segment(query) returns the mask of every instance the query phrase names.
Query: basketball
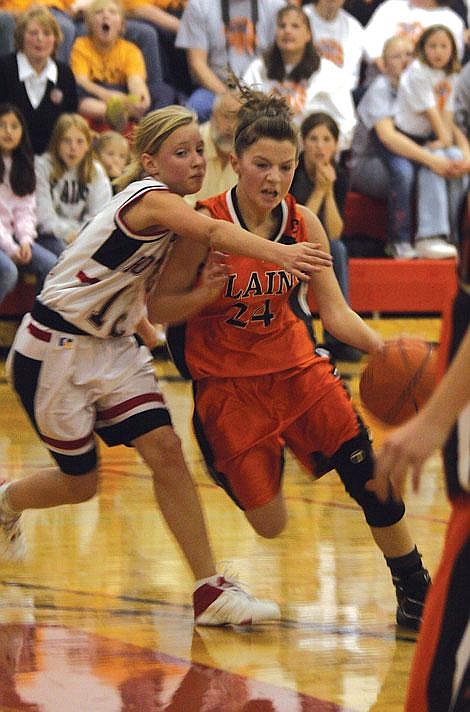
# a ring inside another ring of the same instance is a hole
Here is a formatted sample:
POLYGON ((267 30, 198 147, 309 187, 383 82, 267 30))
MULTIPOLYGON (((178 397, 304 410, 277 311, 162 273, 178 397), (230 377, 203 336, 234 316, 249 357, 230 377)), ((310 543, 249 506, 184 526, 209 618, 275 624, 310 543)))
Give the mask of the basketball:
POLYGON ((360 377, 359 392, 362 403, 371 414, 387 425, 399 425, 415 414, 423 405, 431 394, 435 386, 437 377, 437 347, 429 342, 415 338, 403 337, 385 342, 384 349, 371 355, 360 377))

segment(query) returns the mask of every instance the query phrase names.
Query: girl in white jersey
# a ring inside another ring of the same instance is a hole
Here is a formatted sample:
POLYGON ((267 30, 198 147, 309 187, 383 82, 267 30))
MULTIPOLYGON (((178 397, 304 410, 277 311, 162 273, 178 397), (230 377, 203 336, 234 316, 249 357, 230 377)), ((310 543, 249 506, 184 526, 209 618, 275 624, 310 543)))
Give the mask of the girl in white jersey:
MULTIPOLYGON (((172 106, 147 114, 137 126, 134 145, 135 157, 119 185, 123 188, 81 232, 75 241, 63 252, 33 308, 19 328, 8 359, 9 376, 36 430, 58 465, 0 486, 0 556, 19 559, 25 551, 19 522, 21 511, 86 501, 97 493, 98 461, 95 443, 95 432, 109 445, 126 444, 134 446, 152 471, 155 494, 163 516, 181 548, 197 581, 194 592, 195 623, 206 625, 253 623, 280 617, 275 603, 254 599, 229 580, 217 576, 200 504, 146 349, 138 347, 133 334, 144 313, 146 290, 157 274, 176 232, 224 251, 250 255, 274 261, 305 281, 311 273, 330 265, 330 257, 313 245, 284 245, 267 242, 234 225, 196 214, 180 196, 200 190, 205 168, 202 141, 193 114, 183 107, 172 106)), ((220 268, 214 267, 214 282, 221 281, 220 268)))

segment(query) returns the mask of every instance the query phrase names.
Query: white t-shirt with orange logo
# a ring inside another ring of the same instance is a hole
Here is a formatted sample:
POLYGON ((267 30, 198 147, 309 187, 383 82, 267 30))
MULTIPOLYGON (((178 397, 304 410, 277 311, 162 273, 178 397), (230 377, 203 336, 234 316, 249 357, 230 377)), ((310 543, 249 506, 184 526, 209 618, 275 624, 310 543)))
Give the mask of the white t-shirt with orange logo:
POLYGON ((436 70, 416 59, 415 59, 401 75, 397 97, 395 119, 395 124, 400 130, 417 137, 428 138, 432 133, 432 127, 430 121, 423 112, 435 107, 442 111, 454 112, 454 92, 457 74, 448 75, 442 70, 436 70))

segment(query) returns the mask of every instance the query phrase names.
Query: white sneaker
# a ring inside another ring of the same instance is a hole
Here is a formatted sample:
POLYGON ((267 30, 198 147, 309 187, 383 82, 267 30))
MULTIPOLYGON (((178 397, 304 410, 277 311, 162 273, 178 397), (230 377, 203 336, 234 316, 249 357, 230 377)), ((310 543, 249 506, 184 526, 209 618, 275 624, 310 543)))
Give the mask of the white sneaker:
POLYGON ((417 240, 416 243, 416 251, 418 258, 427 259, 442 259, 457 258, 457 250, 455 246, 449 243, 441 237, 431 237, 417 240))
POLYGON ((0 484, 0 559, 7 561, 18 561, 24 558, 26 551, 26 545, 20 525, 20 520, 21 514, 12 515, 7 507, 5 507, 6 492, 10 482, 4 482, 0 484))
POLYGON ((214 576, 196 589, 193 594, 194 615, 195 625, 207 626, 236 625, 250 625, 279 620, 281 615, 279 607, 275 602, 254 598, 249 594, 236 582, 221 576, 214 576))
POLYGON ((416 251, 412 245, 408 242, 398 242, 390 245, 387 249, 387 254, 395 259, 410 260, 414 259, 417 255, 416 251))

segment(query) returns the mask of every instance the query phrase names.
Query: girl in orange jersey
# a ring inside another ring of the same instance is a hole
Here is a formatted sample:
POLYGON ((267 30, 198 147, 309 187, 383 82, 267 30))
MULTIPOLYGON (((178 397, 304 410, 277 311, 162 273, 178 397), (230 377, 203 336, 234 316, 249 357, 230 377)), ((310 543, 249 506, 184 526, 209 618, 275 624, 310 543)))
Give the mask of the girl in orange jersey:
MULTIPOLYGON (((271 262, 243 257, 224 256, 225 275, 221 289, 218 274, 210 290, 217 256, 208 256, 208 248, 182 238, 176 245, 148 304, 150 319, 168 323, 187 322, 170 328, 166 338, 179 369, 194 382, 195 407, 193 422, 198 441, 212 477, 238 505, 255 531, 268 539, 277 536, 284 528, 288 517, 281 485, 284 447, 288 446, 301 463, 317 477, 336 468, 348 493, 361 505, 375 540, 384 554, 396 587, 398 601, 397 622, 410 628, 418 629, 429 578, 410 535, 404 515, 404 505, 390 497, 384 504, 365 485, 373 476, 373 453, 368 434, 330 361, 316 352, 309 331, 311 316, 307 306, 308 291, 314 299, 325 327, 337 338, 369 354, 383 345, 381 339, 345 302, 331 268, 313 276, 307 288, 271 262)), ((317 217, 288 194, 298 157, 298 136, 288 107, 280 98, 242 89, 242 104, 234 139, 233 167, 239 177, 237 185, 225 193, 201 202, 200 209, 207 215, 242 226, 273 243, 318 243, 328 251, 328 240, 317 217)))

